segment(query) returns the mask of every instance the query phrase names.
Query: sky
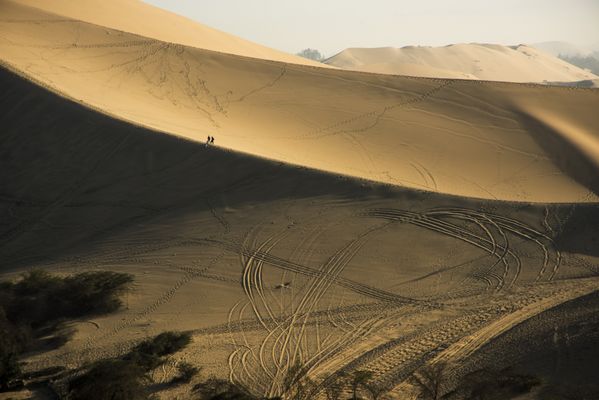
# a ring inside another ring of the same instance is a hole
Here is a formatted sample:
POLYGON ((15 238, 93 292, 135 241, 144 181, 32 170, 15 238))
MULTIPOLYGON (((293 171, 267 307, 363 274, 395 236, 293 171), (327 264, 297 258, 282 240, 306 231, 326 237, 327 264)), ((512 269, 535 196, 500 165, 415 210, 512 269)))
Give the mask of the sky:
POLYGON ((306 48, 316 48, 327 56, 331 56, 348 47, 375 47, 415 45, 438 46, 455 43, 483 42, 510 45, 559 40, 582 46, 599 46, 599 0, 143 0, 149 3, 187 17, 206 25, 279 50, 294 53, 306 48))

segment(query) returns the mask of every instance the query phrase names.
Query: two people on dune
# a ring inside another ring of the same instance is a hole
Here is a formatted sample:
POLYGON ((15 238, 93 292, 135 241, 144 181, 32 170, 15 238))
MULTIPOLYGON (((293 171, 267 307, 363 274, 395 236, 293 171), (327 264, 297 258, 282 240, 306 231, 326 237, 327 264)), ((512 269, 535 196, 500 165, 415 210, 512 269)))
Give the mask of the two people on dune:
POLYGON ((208 136, 207 139, 206 143, 206 147, 211 144, 214 144, 214 137, 210 136, 208 136))

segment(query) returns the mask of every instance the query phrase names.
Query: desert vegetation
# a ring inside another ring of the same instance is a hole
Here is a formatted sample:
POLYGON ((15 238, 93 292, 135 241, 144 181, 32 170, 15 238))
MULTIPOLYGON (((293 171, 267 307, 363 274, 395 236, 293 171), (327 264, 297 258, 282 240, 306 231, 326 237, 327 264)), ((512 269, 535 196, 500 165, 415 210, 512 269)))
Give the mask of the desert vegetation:
POLYGON ((65 322, 74 319, 113 312, 121 306, 120 296, 133 282, 132 275, 107 271, 87 272, 63 277, 41 270, 33 270, 24 274, 16 281, 7 281, 0 283, 0 389, 7 389, 17 384, 20 376, 20 367, 18 361, 19 354, 36 347, 52 345, 59 346, 69 339, 70 331, 63 326, 65 322))
POLYGON ((462 393, 463 398, 471 400, 495 400, 510 399, 523 394, 528 393, 535 387, 541 384, 540 378, 534 376, 520 373, 510 368, 500 370, 486 369, 476 371, 466 376, 457 391, 462 393))
MULTIPOLYGON (((102 359, 78 369, 62 373, 53 388, 59 398, 74 400, 139 400, 152 398, 153 394, 166 388, 191 384, 190 398, 201 400, 235 399, 240 400, 274 399, 301 400, 319 397, 331 400, 347 399, 377 400, 386 398, 389 387, 378 385, 371 371, 358 369, 347 373, 341 371, 322 381, 315 381, 308 376, 306 367, 298 362, 289 369, 284 377, 282 394, 278 397, 262 397, 243 385, 213 376, 200 380, 202 368, 189 362, 176 362, 176 371, 167 382, 157 387, 151 376, 152 372, 166 363, 170 356, 185 349, 191 342, 191 333, 168 331, 139 343, 118 358, 102 359)), ((64 323, 75 318, 112 312, 121 306, 120 296, 132 283, 132 276, 111 272, 89 272, 63 277, 37 270, 24 274, 17 281, 3 282, 0 303, 0 374, 2 389, 14 388, 22 377, 19 362, 19 353, 40 345, 39 336, 52 334, 64 341, 68 339, 68 330, 64 331, 64 323)), ((441 362, 423 365, 408 379, 422 400, 491 400, 508 399, 528 392, 542 383, 537 377, 519 373, 510 368, 501 370, 483 369, 467 374, 456 386, 447 384, 451 365, 441 362)), ((544 388, 547 398, 558 400, 574 398, 591 399, 597 392, 593 387, 575 388, 568 391, 549 387, 544 388)))
POLYGON ((308 59, 316 61, 322 61, 326 58, 325 57, 319 50, 308 48, 307 48, 296 54, 299 56, 308 59))
MULTIPOLYGON (((0 386, 18 397, 45 398, 44 390, 64 399, 176 399, 387 400, 413 395, 421 400, 488 400, 524 397, 597 398, 583 383, 596 381, 599 302, 582 300, 599 288, 599 133, 597 92, 580 86, 596 86, 598 77, 530 47, 472 43, 425 46, 352 48, 326 60, 314 47, 294 56, 259 46, 138 1, 0 0, 0 216, 0 282, 0 307, 0 386), (132 273, 137 279, 125 311, 119 309, 133 283, 131 276, 99 269, 132 273)), ((335 20, 344 21, 344 9, 335 10, 335 20)))
MULTIPOLYGON (((149 384, 152 383, 149 373, 167 361, 168 356, 181 350, 187 346, 192 339, 189 333, 165 332, 151 339, 146 340, 140 343, 120 358, 101 360, 85 368, 83 372, 75 373, 75 377, 68 380, 66 389, 61 397, 71 400, 139 400, 150 398, 149 384)), ((172 383, 189 382, 200 371, 190 364, 182 363, 179 369, 179 375, 174 378, 172 383)))

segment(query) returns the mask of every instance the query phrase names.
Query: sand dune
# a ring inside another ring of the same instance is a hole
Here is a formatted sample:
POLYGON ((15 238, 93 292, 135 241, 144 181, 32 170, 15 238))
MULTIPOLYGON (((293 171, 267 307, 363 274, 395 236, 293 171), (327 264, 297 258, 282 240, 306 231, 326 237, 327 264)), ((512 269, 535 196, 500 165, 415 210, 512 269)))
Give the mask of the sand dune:
POLYGON ((411 46, 400 48, 351 48, 343 51, 327 60, 327 64, 346 69, 369 72, 429 77, 473 79, 514 82, 569 82, 596 79, 595 75, 530 46, 522 45, 512 47, 488 44, 458 44, 441 47, 419 47, 411 46))
POLYGON ((594 201, 598 197, 557 165, 522 120, 520 106, 529 104, 544 110, 594 137, 598 134, 595 112, 599 99, 596 91, 467 81, 433 80, 361 74, 244 58, 177 45, 59 17, 6 0, 2 5, 3 19, 0 23, 0 54, 4 63, 60 93, 116 117, 158 130, 200 141, 210 134, 217 137, 217 145, 237 151, 317 169, 395 185, 456 195, 509 200, 548 202, 594 201))
POLYGON ((240 38, 197 23, 186 18, 152 6, 139 0, 87 0, 83 1, 61 0, 54 0, 50 2, 45 0, 19 0, 20 4, 29 6, 68 18, 88 22, 120 31, 132 33, 147 37, 198 48, 257 58, 267 59, 299 64, 322 66, 322 64, 262 46, 240 38))
MULTIPOLYGON (((27 357, 30 372, 56 365, 76 367, 88 361, 118 354, 145 336, 173 329, 194 331, 195 341, 182 357, 205 368, 206 373, 231 378, 259 394, 278 393, 284 375, 300 353, 318 382, 334 371, 359 368, 373 371, 377 383, 393 389, 420 363, 434 358, 441 346, 475 338, 477 347, 494 338, 487 325, 505 328, 503 322, 538 312, 598 288, 591 268, 581 268, 598 260, 592 233, 598 217, 596 205, 515 204, 508 202, 471 199, 367 183, 224 150, 139 128, 60 97, 8 71, 0 70, 2 143, 0 157, 2 193, 0 197, 2 277, 34 267, 60 272, 109 269, 132 273, 137 283, 122 312, 75 324, 77 334, 65 347, 27 357), (283 282, 291 282, 289 290, 276 289, 283 282), (289 336, 284 344, 275 338, 289 336), (555 232, 569 232, 564 239, 555 232), (570 220, 586 222, 570 226, 570 220)), ((163 369, 154 379, 169 379, 170 368, 163 369)), ((162 394, 165 399, 185 396, 177 391, 162 394)), ((440 355, 452 359, 454 353, 440 355)))
POLYGON ((75 335, 61 348, 24 355, 27 372, 58 366, 78 368, 93 360, 122 354, 142 339, 171 329, 193 332, 193 343, 151 374, 162 399, 187 398, 192 385, 169 385, 181 360, 203 367, 202 373, 230 379, 259 396, 281 396, 287 374, 300 360, 307 374, 323 387, 334 372, 372 371, 374 385, 396 392, 389 398, 406 400, 405 380, 424 363, 442 359, 460 362, 454 376, 482 367, 504 368, 512 365, 509 359, 484 355, 521 353, 506 337, 515 325, 534 318, 538 337, 552 338, 560 319, 539 317, 565 304, 573 322, 571 300, 597 290, 599 126, 596 116, 599 94, 596 90, 506 83, 400 77, 327 69, 211 51, 140 35, 142 29, 131 25, 133 33, 108 28, 117 22, 96 20, 90 10, 85 23, 72 18, 85 11, 78 3, 56 2, 60 16, 13 1, 0 0, 0 260, 0 279, 11 278, 32 267, 62 273, 103 269, 132 273, 136 286, 126 297, 126 306, 118 313, 70 323, 75 335), (216 147, 203 144, 206 135, 216 136, 216 147))
MULTIPOLYGON (((599 217, 596 204, 524 204, 463 198, 365 182, 275 162, 161 134, 117 120, 56 95, 8 71, 0 69, 1 145, 0 150, 0 195, 2 279, 34 266, 57 272, 109 269, 134 274, 136 286, 122 312, 72 324, 77 333, 65 346, 49 352, 28 355, 26 369, 31 372, 57 365, 75 368, 98 358, 118 355, 142 338, 172 329, 193 331, 195 340, 179 358, 203 367, 205 373, 233 379, 258 394, 278 393, 284 376, 297 356, 306 362, 312 377, 319 383, 335 371, 372 370, 377 384, 392 389, 399 384, 396 399, 405 399, 402 383, 419 364, 439 357, 459 360, 467 372, 469 363, 460 349, 471 350, 489 342, 518 321, 598 288, 593 266, 597 260, 596 226, 599 217), (283 282, 290 282, 288 290, 277 288, 283 282)), ((185 397, 186 385, 160 393, 164 399, 185 397)), ((155 373, 155 380, 170 380, 173 370, 170 364, 155 373)), ((500 358, 475 363, 475 367, 503 365, 500 358)), ((531 110, 530 115, 553 127, 553 121, 531 110)), ((542 332, 554 332, 553 322, 542 332)))

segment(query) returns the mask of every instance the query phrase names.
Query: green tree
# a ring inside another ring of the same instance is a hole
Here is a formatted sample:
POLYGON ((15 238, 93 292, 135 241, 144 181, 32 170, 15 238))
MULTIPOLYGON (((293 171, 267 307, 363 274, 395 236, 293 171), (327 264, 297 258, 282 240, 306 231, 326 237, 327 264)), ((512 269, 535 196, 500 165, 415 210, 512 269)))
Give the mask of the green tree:
POLYGON ((320 61, 319 62, 324 60, 324 56, 317 50, 315 49, 307 48, 296 54, 299 56, 308 59, 316 61, 320 61))

